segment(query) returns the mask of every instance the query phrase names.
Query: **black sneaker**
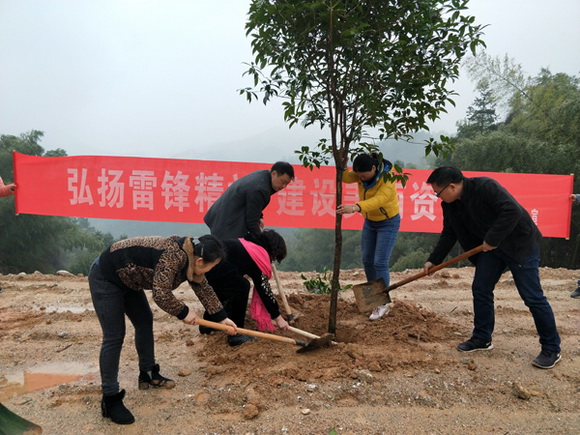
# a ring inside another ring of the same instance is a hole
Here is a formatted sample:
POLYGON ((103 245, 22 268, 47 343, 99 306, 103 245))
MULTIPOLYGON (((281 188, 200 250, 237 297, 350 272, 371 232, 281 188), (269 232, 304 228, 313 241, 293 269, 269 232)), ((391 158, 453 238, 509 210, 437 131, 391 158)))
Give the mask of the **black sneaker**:
POLYGON ((543 369, 549 369, 555 366, 561 359, 561 353, 557 352, 542 350, 536 359, 533 360, 532 364, 536 367, 543 369))
POLYGON ((572 292, 571 291, 570 297, 575 298, 580 298, 580 287, 577 288, 577 289, 572 292))
POLYGON ((489 350, 493 349, 493 344, 490 342, 486 342, 480 339, 475 338, 471 338, 466 341, 461 343, 457 346, 457 350, 464 352, 482 351, 489 350))

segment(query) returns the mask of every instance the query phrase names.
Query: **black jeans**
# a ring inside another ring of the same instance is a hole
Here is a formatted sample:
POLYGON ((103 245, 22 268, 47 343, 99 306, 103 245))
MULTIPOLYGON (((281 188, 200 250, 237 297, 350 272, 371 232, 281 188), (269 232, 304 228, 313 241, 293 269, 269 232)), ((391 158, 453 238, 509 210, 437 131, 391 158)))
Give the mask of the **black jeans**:
MULTIPOLYGON (((251 284, 243 275, 233 274, 228 274, 227 277, 221 277, 221 279, 208 279, 209 284, 211 285, 218 298, 222 304, 229 318, 236 323, 237 326, 243 328, 244 326, 251 284)), ((210 321, 209 314, 205 310, 203 318, 210 321)))
POLYGON ((112 395, 119 392, 118 376, 120 357, 126 331, 125 313, 135 328, 135 344, 138 355, 140 370, 149 371, 155 366, 153 324, 153 315, 144 291, 134 291, 121 288, 105 279, 102 274, 99 264, 95 262, 91 267, 88 279, 93 304, 103 332, 103 336, 99 359, 102 391, 104 395, 112 395))

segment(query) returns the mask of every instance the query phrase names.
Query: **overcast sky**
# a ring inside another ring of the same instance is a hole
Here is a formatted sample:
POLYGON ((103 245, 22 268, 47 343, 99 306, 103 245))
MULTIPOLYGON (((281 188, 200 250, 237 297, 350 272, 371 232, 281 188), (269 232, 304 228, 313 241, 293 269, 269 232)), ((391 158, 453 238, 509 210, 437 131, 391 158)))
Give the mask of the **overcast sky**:
MULTIPOLYGON (((251 59, 250 40, 246 38, 244 28, 249 0, 0 0, 0 133, 17 135, 35 129, 46 133, 41 144, 45 149, 63 148, 71 155, 111 155, 265 162, 292 158, 293 150, 321 136, 319 130, 310 132, 298 127, 289 130, 283 120, 280 102, 276 100, 267 106, 257 103, 249 104, 236 90, 251 85, 250 78, 241 76, 251 59)), ((484 37, 491 56, 508 55, 521 65, 528 75, 536 75, 542 66, 572 75, 580 75, 580 0, 470 0, 470 11, 480 24, 489 24, 484 37)), ((453 86, 462 96, 457 98, 458 107, 434 125, 432 131, 453 133, 457 120, 464 118, 466 107, 473 102, 473 84, 465 77, 453 86)))

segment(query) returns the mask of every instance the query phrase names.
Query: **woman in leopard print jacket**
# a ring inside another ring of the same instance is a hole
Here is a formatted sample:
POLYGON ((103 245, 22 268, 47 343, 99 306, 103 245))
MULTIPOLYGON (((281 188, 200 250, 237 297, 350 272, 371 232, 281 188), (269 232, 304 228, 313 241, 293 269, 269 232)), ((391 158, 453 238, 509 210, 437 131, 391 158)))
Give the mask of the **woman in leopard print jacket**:
POLYGON ((194 242, 191 237, 136 237, 116 242, 104 251, 94 262, 89 273, 89 284, 94 307, 103 332, 103 339, 99 358, 103 396, 102 403, 102 415, 119 424, 131 424, 135 419, 131 413, 123 404, 124 390, 119 390, 118 374, 121 351, 125 335, 125 314, 135 327, 135 341, 139 362, 139 389, 154 387, 174 388, 176 382, 159 375, 159 365, 155 362, 153 326, 153 316, 144 290, 152 290, 153 301, 163 310, 190 325, 195 325, 197 318, 184 302, 176 298, 172 291, 187 280, 208 313, 210 320, 232 326, 231 335, 236 333, 236 325, 228 317, 215 293, 205 278, 205 274, 221 261, 224 256, 223 244, 213 236, 207 235, 194 242))

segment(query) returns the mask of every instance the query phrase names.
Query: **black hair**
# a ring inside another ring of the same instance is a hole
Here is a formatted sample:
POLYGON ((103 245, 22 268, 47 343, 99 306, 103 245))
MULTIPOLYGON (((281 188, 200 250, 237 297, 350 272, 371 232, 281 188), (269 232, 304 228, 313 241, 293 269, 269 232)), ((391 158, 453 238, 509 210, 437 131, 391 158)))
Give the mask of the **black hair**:
POLYGON ((427 184, 435 184, 441 186, 452 183, 459 183, 463 181, 464 177, 460 170, 452 166, 442 166, 437 168, 431 173, 426 181, 427 184))
POLYGON ((260 235, 256 236, 248 234, 244 237, 247 240, 257 244, 264 248, 269 254, 271 261, 277 260, 279 264, 287 255, 287 250, 285 242, 282 236, 277 232, 275 230, 265 229, 260 235))
POLYGON ((371 171, 373 166, 378 169, 380 164, 377 153, 364 153, 356 156, 353 162, 353 172, 366 172, 371 171))
POLYGON ((294 174, 294 169, 292 165, 290 163, 282 161, 277 161, 279 162, 274 163, 270 170, 270 172, 276 171, 279 176, 284 175, 286 174, 290 176, 293 181, 295 177, 294 174))
POLYGON ((226 254, 224 246, 220 240, 216 237, 212 235, 205 235, 194 240, 195 247, 194 248, 194 255, 202 258, 205 263, 211 263, 217 260, 225 258, 226 254))

